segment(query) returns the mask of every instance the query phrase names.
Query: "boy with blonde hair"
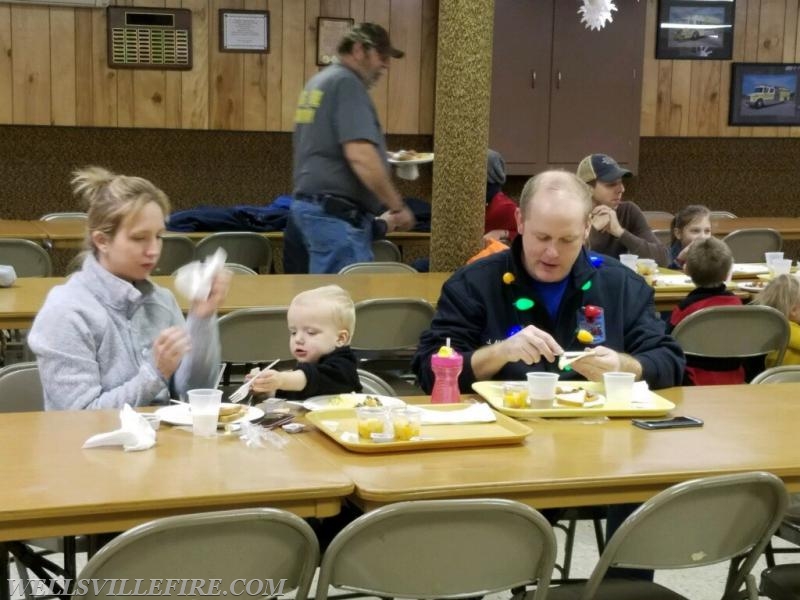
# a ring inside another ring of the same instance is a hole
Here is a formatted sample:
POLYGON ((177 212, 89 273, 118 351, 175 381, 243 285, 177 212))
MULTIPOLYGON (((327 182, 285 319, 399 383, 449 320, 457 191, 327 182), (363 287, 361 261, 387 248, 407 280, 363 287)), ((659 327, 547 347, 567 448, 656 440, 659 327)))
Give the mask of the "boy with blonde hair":
POLYGON ((255 393, 272 393, 288 399, 305 399, 314 395, 360 392, 361 387, 357 371, 357 360, 349 345, 355 328, 355 310, 353 301, 345 290, 335 285, 329 285, 303 292, 297 295, 289 306, 287 317, 290 339, 290 349, 298 364, 296 369, 289 371, 265 370, 258 375, 251 386, 255 393))

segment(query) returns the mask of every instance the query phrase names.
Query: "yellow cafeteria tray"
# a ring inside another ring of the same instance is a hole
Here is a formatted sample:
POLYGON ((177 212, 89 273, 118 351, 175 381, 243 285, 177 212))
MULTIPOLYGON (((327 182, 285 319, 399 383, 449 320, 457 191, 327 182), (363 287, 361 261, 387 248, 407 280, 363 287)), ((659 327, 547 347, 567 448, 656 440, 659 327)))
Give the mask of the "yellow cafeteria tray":
MULTIPOLYGON (((588 408, 571 405, 555 405, 551 408, 531 408, 521 409, 507 408, 503 406, 502 381, 480 381, 472 384, 473 390, 487 400, 494 410, 515 418, 556 417, 580 417, 593 416, 626 417, 663 416, 675 408, 674 404, 668 400, 652 392, 648 392, 650 396, 650 403, 633 404, 627 403, 606 401, 605 405, 588 408)), ((603 393, 603 385, 597 382, 575 381, 566 381, 562 384, 572 387, 580 387, 599 393, 603 393)))
MULTIPOLYGON (((356 415, 355 409, 340 409, 338 410, 315 411, 307 414, 306 419, 334 440, 350 451, 362 453, 371 453, 405 451, 439 448, 472 447, 521 443, 531 430, 528 426, 496 412, 497 422, 438 425, 422 425, 419 438, 406 441, 378 442, 358 438, 356 415)), ((468 405, 460 404, 434 404, 418 405, 426 409, 445 411, 463 409, 468 405)))

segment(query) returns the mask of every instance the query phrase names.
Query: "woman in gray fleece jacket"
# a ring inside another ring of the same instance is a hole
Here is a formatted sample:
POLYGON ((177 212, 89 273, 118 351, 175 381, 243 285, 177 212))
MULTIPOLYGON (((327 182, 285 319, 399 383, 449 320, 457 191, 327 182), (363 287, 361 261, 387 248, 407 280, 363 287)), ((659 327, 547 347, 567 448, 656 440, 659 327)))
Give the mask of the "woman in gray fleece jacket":
POLYGON ((121 408, 125 403, 136 406, 167 402, 171 395, 178 395, 191 388, 212 387, 220 359, 216 309, 226 294, 230 278, 228 273, 218 275, 207 300, 193 303, 186 322, 172 293, 150 282, 147 277, 158 262, 169 204, 165 193, 143 178, 117 175, 96 166, 75 172, 72 184, 76 195, 88 203, 87 253, 80 269, 63 285, 53 288, 35 319, 28 342, 37 357, 47 410, 121 408))

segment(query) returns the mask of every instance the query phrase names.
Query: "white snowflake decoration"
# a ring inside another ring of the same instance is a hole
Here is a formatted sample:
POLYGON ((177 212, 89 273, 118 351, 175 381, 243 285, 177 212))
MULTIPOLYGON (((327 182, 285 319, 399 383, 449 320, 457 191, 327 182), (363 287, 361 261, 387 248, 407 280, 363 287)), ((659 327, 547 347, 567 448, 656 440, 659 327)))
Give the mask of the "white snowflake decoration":
POLYGON ((589 30, 602 29, 608 21, 609 23, 613 21, 611 12, 618 10, 613 1, 609 0, 583 0, 583 5, 577 10, 581 17, 581 21, 589 30))

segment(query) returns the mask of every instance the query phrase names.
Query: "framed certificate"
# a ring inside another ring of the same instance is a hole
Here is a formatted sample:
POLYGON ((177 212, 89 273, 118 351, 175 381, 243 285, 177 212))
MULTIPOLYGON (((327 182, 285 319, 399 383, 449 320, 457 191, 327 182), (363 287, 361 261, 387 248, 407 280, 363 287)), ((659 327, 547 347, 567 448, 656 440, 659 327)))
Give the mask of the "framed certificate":
POLYGON ((220 52, 244 52, 269 53, 269 11, 219 9, 220 52))
POLYGON ((323 66, 330 64, 337 53, 337 48, 341 40, 352 27, 354 23, 354 19, 350 18, 339 18, 319 17, 317 21, 317 54, 316 65, 323 66))

